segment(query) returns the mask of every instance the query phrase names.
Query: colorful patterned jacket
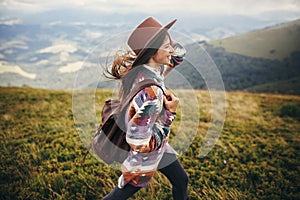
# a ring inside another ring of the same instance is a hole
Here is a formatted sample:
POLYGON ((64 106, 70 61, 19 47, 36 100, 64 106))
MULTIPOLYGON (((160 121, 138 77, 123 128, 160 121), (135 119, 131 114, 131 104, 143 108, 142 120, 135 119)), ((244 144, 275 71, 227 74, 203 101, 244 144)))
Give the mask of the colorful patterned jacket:
MULTIPOLYGON (((127 127, 126 140, 130 144, 131 148, 129 155, 123 163, 121 168, 122 174, 119 179, 118 184, 119 188, 121 188, 128 183, 135 186, 144 187, 148 184, 155 172, 164 152, 172 153, 176 153, 168 143, 168 138, 170 130, 170 125, 175 118, 174 114, 164 108, 163 101, 163 90, 157 86, 151 86, 142 90, 135 96, 130 104, 125 117, 125 123, 127 127)), ((132 87, 133 89, 135 83, 139 82, 146 79, 151 79, 156 81, 164 88, 163 78, 160 73, 145 65, 144 64, 135 79, 132 87)))

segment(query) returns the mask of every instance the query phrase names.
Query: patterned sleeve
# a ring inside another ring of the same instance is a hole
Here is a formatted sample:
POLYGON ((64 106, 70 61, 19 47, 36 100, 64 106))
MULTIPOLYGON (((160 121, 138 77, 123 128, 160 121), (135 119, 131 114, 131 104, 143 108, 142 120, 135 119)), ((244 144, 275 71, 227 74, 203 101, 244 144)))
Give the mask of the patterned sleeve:
POLYGON ((126 140, 134 150, 139 150, 141 146, 152 146, 151 150, 155 149, 160 146, 164 137, 168 135, 170 130, 170 126, 175 117, 172 113, 168 111, 163 108, 163 93, 160 88, 156 86, 152 86, 144 89, 139 92, 132 101, 128 111, 129 119, 127 126, 126 140))

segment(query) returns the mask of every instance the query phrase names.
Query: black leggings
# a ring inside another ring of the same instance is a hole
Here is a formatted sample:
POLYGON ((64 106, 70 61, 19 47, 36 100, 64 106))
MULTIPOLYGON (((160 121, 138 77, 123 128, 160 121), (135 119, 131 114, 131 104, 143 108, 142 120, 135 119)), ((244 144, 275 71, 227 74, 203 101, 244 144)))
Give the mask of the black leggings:
MULTIPOLYGON (((166 176, 172 185, 172 192, 174 200, 189 200, 187 188, 188 186, 188 177, 186 173, 182 167, 174 154, 171 154, 165 153, 158 167, 158 170, 166 176)), ((103 198, 103 200, 125 200, 134 195, 141 187, 135 187, 129 184, 127 184, 121 189, 116 186, 110 193, 103 198)))

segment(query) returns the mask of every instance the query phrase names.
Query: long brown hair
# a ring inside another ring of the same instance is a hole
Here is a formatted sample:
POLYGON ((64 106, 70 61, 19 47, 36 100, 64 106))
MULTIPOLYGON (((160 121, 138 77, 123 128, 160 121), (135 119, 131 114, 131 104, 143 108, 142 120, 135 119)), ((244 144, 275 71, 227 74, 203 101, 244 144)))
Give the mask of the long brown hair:
POLYGON ((131 50, 128 50, 124 51, 118 51, 114 57, 113 63, 110 65, 107 63, 106 63, 104 72, 104 76, 110 79, 114 79, 116 80, 120 79, 132 68, 132 64, 136 57, 132 51, 131 50))
POLYGON ((148 63, 149 59, 157 53, 157 51, 162 44, 166 36, 170 37, 168 33, 166 31, 165 33, 160 35, 151 45, 151 46, 147 48, 143 55, 139 60, 135 61, 136 57, 136 56, 133 51, 129 50, 128 50, 124 52, 117 52, 117 53, 114 58, 112 65, 106 65, 105 68, 104 75, 108 78, 118 80, 122 80, 122 85, 120 89, 120 98, 123 99, 129 92, 132 86, 134 80, 137 74, 137 70, 132 73, 128 73, 130 70, 134 68, 134 69, 138 70, 138 67, 144 64, 148 63), (134 66, 132 66, 132 64, 135 60, 134 66))

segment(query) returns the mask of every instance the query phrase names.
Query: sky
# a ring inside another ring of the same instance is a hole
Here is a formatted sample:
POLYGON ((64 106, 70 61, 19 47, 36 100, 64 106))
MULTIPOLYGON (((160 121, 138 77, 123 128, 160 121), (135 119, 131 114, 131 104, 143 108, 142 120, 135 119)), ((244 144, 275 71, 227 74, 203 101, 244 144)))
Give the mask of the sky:
POLYGON ((300 18, 300 0, 261 0, 257 1, 249 0, 162 0, 101 0, 53 0, 49 1, 33 0, 0 0, 0 9, 2 17, 7 13, 18 13, 29 14, 48 11, 58 9, 62 9, 66 8, 71 9, 81 9, 86 11, 106 13, 120 13, 125 14, 138 12, 148 14, 173 14, 188 15, 196 13, 200 13, 208 15, 229 15, 233 14, 238 15, 256 17, 265 17, 267 16, 272 17, 272 13, 279 15, 284 18, 291 19, 300 18))

